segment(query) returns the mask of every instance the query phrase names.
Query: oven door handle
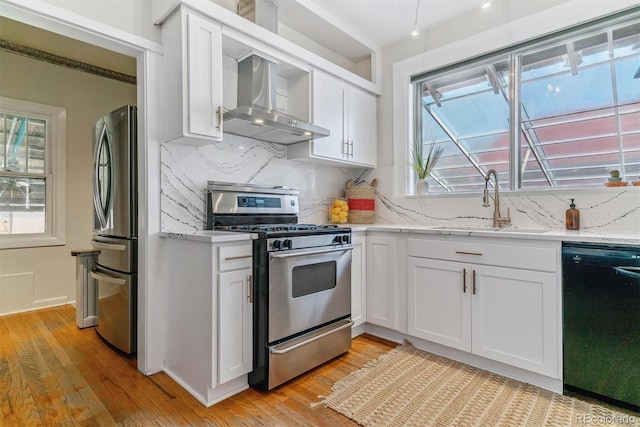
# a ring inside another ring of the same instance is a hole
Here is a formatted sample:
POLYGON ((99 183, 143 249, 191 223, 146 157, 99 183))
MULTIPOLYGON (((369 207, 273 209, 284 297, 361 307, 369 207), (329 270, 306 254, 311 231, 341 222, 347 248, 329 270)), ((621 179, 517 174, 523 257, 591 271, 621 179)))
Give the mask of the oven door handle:
POLYGON ((277 259, 294 257, 301 256, 321 254, 334 252, 349 251, 353 250, 352 246, 348 247, 341 247, 334 249, 329 249, 313 251, 298 252, 292 253, 287 252, 283 253, 276 253, 278 254, 271 253, 270 256, 272 258, 277 258, 277 259))
POLYGON ((270 352, 274 354, 285 354, 306 345, 325 337, 346 328, 350 327, 354 324, 354 320, 350 320, 343 325, 325 332, 321 334, 314 336, 309 339, 296 344, 290 347, 288 347, 282 350, 279 350, 274 347, 270 348, 270 352))

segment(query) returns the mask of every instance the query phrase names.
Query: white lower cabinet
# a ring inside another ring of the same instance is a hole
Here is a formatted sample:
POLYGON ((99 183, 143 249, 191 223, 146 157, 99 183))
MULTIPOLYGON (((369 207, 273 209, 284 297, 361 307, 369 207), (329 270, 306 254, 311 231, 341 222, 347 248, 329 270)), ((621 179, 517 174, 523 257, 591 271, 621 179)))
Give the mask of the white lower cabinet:
POLYGON ((396 275, 396 262, 397 242, 394 237, 367 235, 366 252, 367 267, 366 272, 366 319, 369 323, 396 330, 398 323, 396 319, 397 284, 396 275))
MULTIPOLYGON (((408 256, 408 331, 410 335, 554 378, 559 378, 557 295, 558 278, 555 272, 530 270, 523 268, 499 267, 475 263, 408 256)), ((459 243, 460 250, 455 251, 457 258, 472 257, 481 258, 483 253, 496 253, 491 246, 466 248, 464 243, 459 243)), ((546 249, 509 247, 513 255, 510 259, 511 263, 519 259, 526 260, 530 250, 532 255, 546 249)), ((438 241, 429 242, 425 240, 417 245, 433 245, 427 252, 437 249, 442 257, 448 248, 438 241)), ((412 255, 412 246, 410 242, 408 255, 412 255)), ((555 262, 548 270, 555 270, 555 262)))
POLYGON ((408 285, 408 334, 414 336, 464 351, 471 351, 471 301, 469 288, 463 291, 463 284, 466 280, 467 267, 455 262, 409 257, 408 285))
POLYGON ((556 328, 558 320, 556 316, 556 275, 552 273, 530 271, 519 269, 472 265, 470 275, 473 289, 473 278, 475 274, 476 294, 471 293, 472 305, 472 353, 531 371, 550 376, 557 375, 557 354, 558 350, 556 328))
POLYGON ((352 284, 351 301, 351 316, 355 327, 365 323, 366 319, 366 289, 365 285, 366 281, 366 237, 357 236, 356 233, 352 233, 352 244, 353 248, 352 255, 351 282, 352 284))
POLYGON ((167 238, 166 243, 167 255, 170 265, 168 269, 170 277, 167 293, 165 349, 165 372, 205 405, 209 406, 248 387, 247 374, 252 368, 252 296, 251 292, 252 258, 252 244, 248 241, 216 243, 173 238, 167 238))
POLYGON ((252 320, 252 272, 250 268, 236 271, 220 272, 218 283, 219 288, 218 339, 219 352, 218 371, 219 382, 223 383, 252 371, 252 333, 253 329, 252 320))

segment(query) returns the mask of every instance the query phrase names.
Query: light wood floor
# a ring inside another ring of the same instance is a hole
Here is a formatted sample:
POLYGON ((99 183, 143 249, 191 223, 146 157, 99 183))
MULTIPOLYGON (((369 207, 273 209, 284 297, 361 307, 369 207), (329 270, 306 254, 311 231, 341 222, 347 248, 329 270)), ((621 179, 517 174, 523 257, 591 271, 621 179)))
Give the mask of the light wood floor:
POLYGON ((319 401, 318 395, 328 395, 335 382, 393 348, 394 344, 369 336, 362 336, 354 339, 351 351, 268 393, 250 389, 209 408, 205 408, 165 374, 160 373, 147 377, 136 370, 136 361, 117 354, 100 339, 92 328, 80 330, 75 326, 75 310, 71 305, 0 317, 0 426, 38 425, 127 426, 203 426, 207 425, 226 426, 266 425, 277 426, 356 426, 349 419, 321 406, 311 408, 310 403, 319 401))

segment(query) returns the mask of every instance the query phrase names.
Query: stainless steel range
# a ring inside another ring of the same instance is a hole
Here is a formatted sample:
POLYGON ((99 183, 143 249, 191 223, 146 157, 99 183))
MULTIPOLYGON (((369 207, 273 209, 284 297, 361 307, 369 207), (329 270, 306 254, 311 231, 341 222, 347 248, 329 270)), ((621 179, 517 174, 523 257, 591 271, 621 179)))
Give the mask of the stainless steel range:
POLYGON ((291 188, 209 182, 207 194, 207 228, 254 233, 259 237, 253 241, 253 317, 254 327, 253 370, 249 375, 249 384, 264 391, 271 389, 349 350, 351 343, 351 229, 330 225, 298 224, 298 190, 291 188))

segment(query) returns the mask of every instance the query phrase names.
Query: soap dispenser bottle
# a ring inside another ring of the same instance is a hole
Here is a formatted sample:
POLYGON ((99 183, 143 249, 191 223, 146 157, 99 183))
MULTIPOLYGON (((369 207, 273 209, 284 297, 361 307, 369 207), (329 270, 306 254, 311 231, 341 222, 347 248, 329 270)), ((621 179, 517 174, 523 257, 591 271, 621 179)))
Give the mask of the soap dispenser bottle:
POLYGON ((570 208, 566 210, 566 230, 580 230, 580 211, 575 208, 574 199, 571 200, 570 208))

